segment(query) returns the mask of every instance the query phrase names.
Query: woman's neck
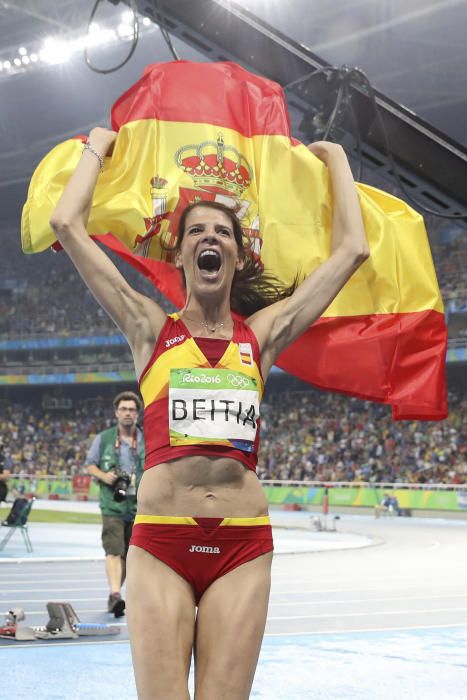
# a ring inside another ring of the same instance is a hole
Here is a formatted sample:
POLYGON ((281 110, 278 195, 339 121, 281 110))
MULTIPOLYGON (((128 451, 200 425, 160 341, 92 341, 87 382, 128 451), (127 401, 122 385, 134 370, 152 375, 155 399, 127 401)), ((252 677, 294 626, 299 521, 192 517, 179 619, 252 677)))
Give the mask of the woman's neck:
POLYGON ((227 302, 223 303, 214 303, 210 300, 211 303, 207 304, 201 303, 192 297, 187 300, 184 308, 179 313, 181 318, 190 328, 194 328, 194 334, 199 335, 203 335, 198 331, 204 331, 208 337, 214 333, 227 336, 231 335, 233 324, 230 308, 227 302))

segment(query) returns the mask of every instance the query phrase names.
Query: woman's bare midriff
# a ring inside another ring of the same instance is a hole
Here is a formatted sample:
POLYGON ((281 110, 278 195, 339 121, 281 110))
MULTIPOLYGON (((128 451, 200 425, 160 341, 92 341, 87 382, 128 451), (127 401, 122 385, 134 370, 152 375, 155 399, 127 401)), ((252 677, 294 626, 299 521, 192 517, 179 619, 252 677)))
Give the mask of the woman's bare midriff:
POLYGON ((256 474, 234 459, 193 456, 157 465, 145 471, 138 490, 138 513, 145 515, 188 516, 197 517, 256 517, 268 514, 268 503, 256 474))

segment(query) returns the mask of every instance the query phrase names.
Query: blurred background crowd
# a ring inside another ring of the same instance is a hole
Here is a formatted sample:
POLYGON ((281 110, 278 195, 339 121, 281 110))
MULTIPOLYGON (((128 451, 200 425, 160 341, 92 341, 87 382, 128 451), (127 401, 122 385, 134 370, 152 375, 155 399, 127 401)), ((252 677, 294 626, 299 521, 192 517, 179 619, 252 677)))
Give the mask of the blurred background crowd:
MULTIPOLYGON (((467 479, 467 397, 450 394, 450 413, 447 420, 440 422, 405 421, 393 423, 389 407, 311 389, 285 390, 286 379, 281 388, 267 393, 262 416, 262 437, 258 471, 260 478, 272 480, 407 483, 429 483, 462 484, 467 479)), ((1 406, 0 433, 4 437, 6 465, 15 475, 26 475, 63 477, 86 473, 84 462, 87 449, 95 434, 113 424, 112 396, 108 393, 89 399, 52 401, 46 394, 42 406, 29 406, 24 403, 5 403, 1 406)))
MULTIPOLYGON (((377 483, 464 484, 467 480, 467 394, 462 377, 462 363, 454 363, 457 373, 448 372, 450 414, 443 422, 392 421, 390 407, 316 390, 283 375, 269 383, 262 415, 262 441, 259 459, 259 477, 266 480, 365 482, 377 483)), ((0 259, 0 375, 25 372, 64 372, 132 369, 131 355, 124 341, 117 347, 98 346, 61 350, 27 349, 30 339, 117 335, 119 331, 96 303, 63 253, 46 252, 38 256, 13 255, 0 259), (21 341, 10 350, 9 341, 21 341)), ((42 385, 23 393, 13 386, 0 387, 0 437, 3 441, 6 466, 16 475, 55 476, 60 478, 85 473, 83 465, 87 448, 94 435, 113 423, 112 396, 126 386, 94 384, 80 387, 52 387, 49 395, 42 385)), ((431 238, 434 261, 446 305, 450 342, 456 347, 467 345, 467 246, 464 236, 443 238, 438 235, 431 238)), ((113 258, 133 286, 156 299, 170 312, 171 307, 146 279, 120 260, 113 258)))
MULTIPOLYGON (((74 334, 113 333, 117 331, 111 319, 98 307, 89 291, 85 288, 77 273, 64 253, 44 252, 39 258, 32 256, 0 262, 3 279, 0 285, 0 338, 11 338, 36 336, 69 336, 74 334), (7 269, 2 270, 7 262, 7 269)), ((467 243, 462 238, 447 244, 431 244, 439 282, 448 313, 467 310, 467 243)), ((130 283, 158 300, 169 311, 172 307, 143 276, 114 257, 119 267, 123 266, 126 276, 130 283)))
MULTIPOLYGON (((2 277, 0 284, 0 338, 19 338, 105 334, 119 333, 113 322, 97 304, 89 291, 85 286, 65 253, 47 251, 38 256, 23 256, 0 262, 2 277)), ((150 282, 128 265, 111 255, 130 283, 141 291, 152 296, 167 309, 171 308, 169 304, 150 282)))

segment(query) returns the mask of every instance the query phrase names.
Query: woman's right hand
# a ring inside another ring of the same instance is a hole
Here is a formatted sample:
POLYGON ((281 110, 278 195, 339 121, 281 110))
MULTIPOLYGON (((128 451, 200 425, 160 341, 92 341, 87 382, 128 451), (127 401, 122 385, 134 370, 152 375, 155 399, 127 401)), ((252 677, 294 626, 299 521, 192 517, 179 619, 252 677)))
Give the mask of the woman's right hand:
POLYGON ((109 156, 112 154, 114 144, 118 133, 104 127, 95 127, 90 132, 88 140, 89 144, 104 157, 109 156))
POLYGON ((307 145, 307 148, 327 166, 329 165, 329 158, 346 158, 345 152, 341 145, 327 141, 318 141, 307 145))

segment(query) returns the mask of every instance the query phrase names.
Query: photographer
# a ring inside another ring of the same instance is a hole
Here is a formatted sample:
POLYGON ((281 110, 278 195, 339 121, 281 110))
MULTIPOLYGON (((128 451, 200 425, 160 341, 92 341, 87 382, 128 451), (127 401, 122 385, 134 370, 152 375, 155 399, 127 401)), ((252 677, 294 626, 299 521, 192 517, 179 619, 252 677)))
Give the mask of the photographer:
POLYGON ((125 563, 134 519, 136 512, 136 492, 142 475, 145 456, 145 447, 143 433, 137 424, 138 415, 141 405, 139 397, 131 392, 122 392, 116 396, 113 403, 118 424, 98 434, 91 445, 86 458, 87 471, 100 482, 99 504, 102 515, 102 542, 106 557, 106 572, 110 590, 107 609, 117 617, 124 615, 125 603, 120 592, 125 576, 125 563))

